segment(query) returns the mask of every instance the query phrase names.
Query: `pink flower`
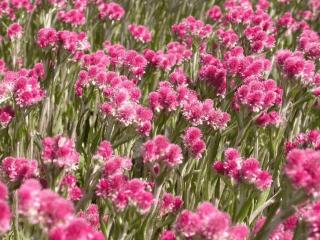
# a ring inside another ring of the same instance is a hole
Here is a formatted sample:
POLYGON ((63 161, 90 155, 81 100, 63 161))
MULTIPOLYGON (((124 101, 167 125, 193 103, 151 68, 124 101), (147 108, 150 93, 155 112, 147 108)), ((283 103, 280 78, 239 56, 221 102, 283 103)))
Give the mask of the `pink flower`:
POLYGON ((235 101, 248 106, 251 111, 257 112, 261 110, 265 110, 270 108, 273 106, 279 106, 282 102, 282 89, 279 87, 277 87, 275 81, 271 79, 263 81, 249 78, 246 78, 243 85, 240 86, 237 91, 234 98, 235 101))
POLYGON ((52 227, 53 226, 59 223, 63 223, 64 222, 72 217, 74 211, 72 202, 69 201, 63 198, 56 193, 48 189, 44 189, 39 193, 38 197, 40 205, 39 206, 37 210, 37 214, 39 218, 39 221, 46 226, 52 227))
POLYGON ((181 197, 179 196, 174 196, 170 193, 165 193, 162 198, 160 205, 160 215, 163 216, 170 213, 174 213, 178 211, 182 206, 183 205, 183 201, 181 197))
POLYGON ((272 112, 265 112, 260 115, 259 116, 256 120, 256 122, 259 126, 264 127, 272 125, 279 125, 281 122, 281 117, 279 113, 275 111, 270 111, 272 112))
POLYGON ((160 236, 159 240, 176 240, 176 236, 174 232, 171 230, 166 230, 162 232, 160 236))
POLYGON ((15 113, 12 107, 8 105, 9 106, 1 107, 0 110, 0 123, 1 127, 5 128, 5 127, 9 126, 8 125, 14 117, 15 115, 15 113))
POLYGON ((217 33, 218 38, 222 45, 223 46, 230 49, 236 46, 237 43, 239 39, 238 35, 231 29, 227 30, 219 29, 218 28, 217 33))
POLYGON ((199 75, 201 80, 204 80, 214 87, 219 95, 224 95, 226 91, 226 70, 221 61, 208 54, 203 54, 201 57, 203 65, 200 70, 199 75))
POLYGON ((6 200, 8 197, 8 191, 7 187, 4 183, 0 181, 0 200, 6 200))
POLYGON ((320 185, 319 187, 320 177, 319 171, 320 165, 320 152, 312 149, 307 149, 303 150, 297 149, 292 149, 287 155, 287 162, 285 168, 285 172, 291 181, 293 185, 297 188, 301 188, 305 190, 310 194, 316 195, 319 193, 320 185))
POLYGON ((206 148, 205 142, 201 139, 202 137, 202 133, 200 129, 195 127, 191 127, 187 129, 186 129, 183 139, 185 145, 188 149, 191 154, 197 159, 199 159, 203 156, 202 155, 206 148))
POLYGON ((50 240, 64 240, 73 239, 92 240, 103 240, 105 239, 102 233, 94 230, 84 219, 79 218, 75 218, 69 223, 65 225, 55 227, 50 230, 49 234, 50 240))
POLYGON ((301 149, 312 148, 316 150, 320 150, 320 131, 318 130, 310 130, 305 133, 301 133, 299 134, 291 141, 286 142, 285 145, 286 154, 292 150, 292 149, 299 148, 301 149))
POLYGON ((176 227, 179 232, 181 232, 182 235, 186 237, 191 237, 195 235, 196 235, 199 230, 200 226, 200 217, 198 216, 199 215, 188 210, 183 210, 181 214, 179 216, 176 221, 176 227))
POLYGON ((16 80, 15 87, 15 100, 20 107, 28 107, 42 101, 45 96, 45 91, 41 88, 39 83, 37 79, 33 77, 27 78, 29 77, 21 76, 16 80))
POLYGON ((109 2, 111 3, 103 3, 98 6, 99 12, 99 17, 103 19, 107 17, 111 20, 119 20, 124 16, 125 12, 125 11, 122 7, 122 6, 114 2, 109 2))
POLYGON ((38 221, 38 211, 40 204, 40 200, 39 195, 41 191, 41 186, 39 182, 37 180, 33 179, 28 179, 30 180, 27 180, 22 184, 18 190, 18 207, 19 213, 29 218, 29 220, 33 223, 39 222, 38 221))
POLYGON ((187 78, 187 77, 183 71, 183 69, 181 68, 176 69, 174 72, 173 72, 170 74, 169 79, 170 82, 175 85, 183 85, 187 84, 188 79, 187 78))
POLYGON ((220 161, 216 161, 213 165, 213 169, 219 174, 228 176, 233 179, 237 181, 242 181, 249 184, 253 184, 256 188, 260 190, 264 190, 270 187, 272 183, 272 177, 268 172, 261 169, 259 161, 254 158, 242 159, 238 151, 232 148, 228 148, 225 152, 225 162, 220 161))
POLYGON ((77 180, 75 175, 69 173, 65 175, 62 180, 61 184, 62 186, 71 187, 75 187, 76 185, 77 180))
POLYGON ((55 29, 53 28, 42 28, 38 31, 37 38, 37 44, 42 48, 48 47, 49 46, 53 46, 56 44, 57 38, 57 33, 55 29))
POLYGON ((8 231, 9 231, 10 227, 11 217, 11 211, 9 205, 6 201, 2 200, 0 200, 0 235, 2 235, 8 231))
POLYGON ((144 163, 152 163, 156 162, 163 163, 167 166, 170 167, 175 167, 180 164, 182 163, 182 156, 181 149, 178 145, 170 143, 168 139, 165 136, 159 135, 155 137, 155 138, 144 143, 142 151, 143 159, 144 163))
POLYGON ((208 13, 206 13, 209 18, 214 21, 218 21, 222 16, 222 13, 220 7, 217 5, 216 5, 212 7, 206 12, 208 13))
POLYGON ((172 31, 181 39, 187 43, 190 44, 190 40, 192 41, 192 37, 196 37, 202 40, 208 38, 210 35, 212 31, 212 27, 210 25, 206 24, 205 24, 201 21, 196 19, 192 16, 190 16, 180 21, 182 22, 178 24, 174 24, 172 27, 172 31))
POLYGON ((61 168, 71 168, 78 164, 79 160, 79 153, 76 151, 74 142, 70 139, 67 138, 60 135, 57 135, 59 136, 45 138, 42 143, 43 146, 42 157, 45 163, 51 163, 61 168))
POLYGON ((22 26, 18 23, 14 23, 10 25, 7 30, 7 34, 10 39, 19 38, 22 36, 22 32, 23 32, 22 26))
POLYGON ((177 94, 173 87, 169 82, 165 81, 159 84, 159 89, 155 92, 151 92, 149 95, 149 104, 153 110, 158 111, 164 109, 168 111, 172 111, 176 110, 179 105, 178 101, 177 100, 177 94))
POLYGON ((83 196, 84 194, 80 187, 75 186, 75 187, 70 188, 68 192, 68 199, 73 200, 71 201, 76 201, 80 200, 83 196))
POLYGON ((22 158, 6 157, 6 158, 2 160, 2 168, 6 174, 10 181, 24 181, 25 179, 34 177, 37 175, 38 169, 37 170, 38 165, 36 160, 31 160, 22 158))
POLYGON ((134 38, 134 39, 143 43, 147 43, 151 41, 152 37, 151 33, 148 28, 142 25, 130 24, 129 24, 128 28, 131 34, 134 38))
POLYGON ((104 161, 108 160, 113 154, 113 150, 110 142, 106 140, 103 140, 98 147, 95 157, 99 158, 97 159, 102 159, 104 161))
POLYGON ((83 25, 86 23, 86 19, 84 13, 80 10, 76 9, 72 9, 68 11, 59 11, 57 15, 58 20, 62 21, 63 22, 71 24, 75 26, 83 25))
POLYGON ((83 212, 79 212, 79 217, 85 219, 94 229, 98 229, 100 227, 99 212, 98 206, 95 204, 90 204, 88 208, 83 212))
POLYGON ((243 225, 238 225, 232 226, 230 216, 226 213, 220 211, 216 208, 209 202, 204 202, 199 205, 195 213, 185 210, 181 213, 177 219, 176 224, 176 228, 183 236, 188 237, 193 237, 193 236, 208 240, 213 239, 228 239, 245 240, 247 237, 249 232, 247 227, 243 225))

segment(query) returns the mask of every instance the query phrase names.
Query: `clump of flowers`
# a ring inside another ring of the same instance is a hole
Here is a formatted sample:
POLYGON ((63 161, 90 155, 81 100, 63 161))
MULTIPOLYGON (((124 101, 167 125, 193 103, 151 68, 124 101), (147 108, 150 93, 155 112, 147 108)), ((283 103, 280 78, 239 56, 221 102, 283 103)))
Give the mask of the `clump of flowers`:
POLYGON ((75 148, 75 144, 72 139, 70 139, 61 135, 58 135, 54 137, 47 137, 43 140, 42 144, 43 146, 43 150, 41 154, 42 158, 46 164, 52 164, 60 168, 73 168, 78 164, 79 160, 79 154, 76 150, 75 148))
POLYGON ((135 206, 138 211, 142 214, 147 213, 151 208, 153 204, 154 200, 153 195, 150 191, 151 190, 148 183, 142 180, 136 178, 129 180, 125 173, 127 171, 131 169, 132 163, 130 159, 117 156, 109 154, 109 150, 106 146, 107 142, 103 141, 100 146, 96 155, 98 157, 102 157, 105 162, 102 177, 97 185, 96 194, 100 197, 110 200, 119 210, 123 210, 129 206, 135 206))
POLYGON ((240 154, 237 150, 232 148, 228 148, 224 153, 225 161, 216 161, 213 165, 213 169, 218 173, 222 175, 227 176, 234 180, 238 182, 242 182, 254 185, 258 190, 264 190, 271 186, 272 178, 269 172, 261 170, 260 164, 258 160, 254 158, 243 159, 240 154))
POLYGON ((319 191, 319 179, 320 175, 318 174, 319 170, 319 164, 320 152, 312 149, 292 149, 287 155, 287 162, 285 168, 285 172, 288 177, 291 181, 294 187, 299 189, 303 189, 310 194, 314 194, 317 195, 319 191))
POLYGON ((146 49, 144 52, 144 56, 148 61, 149 63, 158 68, 165 71, 170 72, 176 65, 180 65, 184 62, 188 61, 191 57, 192 56, 192 52, 189 48, 185 43, 173 42, 169 42, 166 47, 166 51, 161 51, 163 50, 156 51, 156 52, 150 49, 146 49))
POLYGON ((122 6, 114 2, 107 3, 101 2, 98 5, 99 13, 99 17, 102 19, 109 18, 107 19, 114 20, 119 20, 124 17, 125 11, 122 6))
POLYGON ((11 212, 10 207, 7 201, 8 195, 8 191, 7 187, 4 183, 0 182, 0 234, 1 236, 7 232, 8 230, 9 232, 11 221, 11 212))
POLYGON ((2 169, 5 173, 9 180, 10 181, 23 181, 23 180, 37 176, 38 168, 38 164, 36 160, 21 158, 7 157, 2 160, 2 169))
POLYGON ((152 164, 153 165, 157 163, 171 168, 175 167, 182 163, 183 158, 181 149, 178 145, 170 143, 169 139, 163 135, 159 135, 154 138, 144 143, 143 146, 142 152, 143 158, 144 163, 152 164))
POLYGON ((189 16, 181 21, 182 22, 178 24, 174 24, 172 27, 172 31, 183 41, 184 41, 189 44, 192 43, 193 38, 197 38, 203 40, 209 37, 212 31, 212 26, 208 24, 205 24, 200 20, 195 19, 193 16, 189 16))
POLYGON ((152 40, 152 36, 151 33, 148 28, 142 25, 130 24, 128 27, 129 30, 131 34, 134 38, 134 39, 143 43, 147 43, 151 41, 152 40))
POLYGON ((175 213, 182 207, 183 203, 183 201, 181 197, 179 196, 175 196, 170 193, 165 193, 161 199, 160 208, 159 213, 160 211, 160 216, 163 216, 171 213, 175 213))
POLYGON ((247 78, 244 80, 244 84, 239 87, 235 95, 235 101, 240 104, 248 106, 251 111, 257 112, 263 110, 267 110, 274 106, 279 106, 282 102, 282 89, 279 87, 277 87, 275 81, 271 79, 263 81, 256 79, 247 78))
POLYGON ((187 238, 194 237, 200 237, 204 239, 220 239, 224 238, 231 239, 246 239, 248 235, 248 228, 243 225, 236 225, 232 226, 231 220, 229 215, 225 213, 220 211, 216 208, 209 202, 205 202, 200 204, 195 212, 192 212, 188 210, 184 210, 178 217, 176 223, 176 228, 179 233, 183 236, 187 238))
POLYGON ((311 148, 316 150, 320 150, 320 131, 315 129, 314 130, 310 130, 305 133, 300 133, 296 136, 294 138, 292 141, 287 141, 285 144, 285 149, 286 153, 289 153, 291 150, 296 149, 300 149, 311 148))
POLYGON ((315 68, 314 62, 310 60, 305 60, 302 52, 297 51, 293 52, 289 50, 280 50, 279 52, 278 50, 276 57, 277 63, 282 69, 285 75, 289 78, 291 78, 301 80, 302 83, 307 84, 313 84, 314 82, 315 68))
POLYGON ((201 57, 202 66, 199 72, 200 80, 204 80, 214 87, 217 91, 218 94, 223 95, 226 93, 226 89, 227 85, 226 80, 227 72, 222 62, 211 55, 209 54, 203 54, 201 57))
POLYGON ((201 158, 203 153, 206 149, 206 145, 204 141, 202 139, 202 135, 203 135, 200 129, 195 127, 191 127, 187 129, 186 129, 185 133, 183 136, 183 140, 184 144, 195 159, 199 159, 201 158))

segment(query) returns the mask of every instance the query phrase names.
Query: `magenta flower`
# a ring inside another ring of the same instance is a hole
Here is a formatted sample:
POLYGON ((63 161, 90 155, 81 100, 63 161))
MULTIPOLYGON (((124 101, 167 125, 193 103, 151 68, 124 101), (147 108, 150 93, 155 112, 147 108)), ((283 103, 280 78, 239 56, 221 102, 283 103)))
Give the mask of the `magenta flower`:
POLYGON ((195 127, 191 127, 187 129, 186 129, 183 139, 184 143, 188 150, 192 155, 194 157, 197 159, 199 159, 201 158, 203 153, 206 149, 206 145, 204 141, 202 139, 202 133, 200 129, 195 127))
POLYGON ((104 19, 108 17, 111 20, 119 20, 124 16, 125 12, 125 11, 122 7, 122 6, 114 2, 109 2, 111 3, 102 3, 98 5, 99 13, 99 17, 102 19, 104 19))
POLYGON ((168 139, 165 136, 159 135, 155 137, 155 138, 144 143, 142 151, 143 159, 144 163, 149 163, 153 164, 157 162, 164 164, 164 165, 172 168, 177 166, 182 163, 183 155, 182 157, 181 149, 178 145, 170 143, 168 139))
POLYGON ((204 202, 199 205, 197 209, 194 213, 185 209, 179 216, 176 222, 176 228, 183 236, 188 237, 198 236, 204 239, 232 239, 243 240, 247 238, 249 232, 247 227, 243 225, 238 225, 232 226, 230 216, 225 213, 220 211, 216 208, 209 202, 204 202))
POLYGON ((285 168, 285 172, 288 177, 291 181, 294 187, 300 189, 304 189, 307 193, 315 195, 319 194, 318 193, 320 188, 319 184, 320 178, 319 171, 320 163, 319 158, 320 160, 320 152, 312 149, 306 149, 302 150, 298 149, 292 149, 287 155, 287 162, 285 168))
POLYGON ((22 158, 6 157, 6 158, 2 160, 2 168, 5 173, 10 181, 23 181, 28 178, 31 178, 37 176, 38 170, 38 164, 36 160, 31 160, 22 158))
POLYGON ((261 169, 259 161, 254 158, 242 159, 239 152, 235 149, 229 147, 225 152, 225 162, 220 161, 216 161, 213 165, 213 169, 218 173, 227 176, 236 181, 243 182, 254 185, 258 190, 264 190, 270 187, 272 183, 272 177, 268 172, 261 169))
POLYGON ((42 145, 43 145, 42 158, 43 159, 45 163, 51 163, 59 167, 60 168, 72 168, 76 166, 78 164, 79 160, 79 153, 76 151, 74 141, 61 135, 57 135, 59 136, 51 137, 47 137, 43 140, 42 145))
POLYGON ((10 39, 20 38, 22 36, 23 30, 22 26, 18 23, 14 23, 10 25, 7 30, 7 34, 10 39))
POLYGON ((167 214, 174 213, 178 211, 182 206, 183 205, 183 201, 181 197, 179 196, 175 196, 170 193, 165 193, 162 198, 160 205, 160 215, 163 216, 167 214))
POLYGON ((130 24, 129 24, 128 28, 131 34, 134 38, 134 39, 143 43, 147 43, 151 41, 152 37, 151 33, 148 28, 142 25, 130 24))

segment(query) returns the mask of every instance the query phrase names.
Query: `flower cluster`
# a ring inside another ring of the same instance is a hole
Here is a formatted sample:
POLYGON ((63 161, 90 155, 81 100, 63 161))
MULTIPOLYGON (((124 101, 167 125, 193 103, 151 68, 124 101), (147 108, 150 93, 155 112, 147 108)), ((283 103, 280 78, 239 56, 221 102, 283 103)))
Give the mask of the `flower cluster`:
POLYGON ((129 30, 131 34, 134 38, 134 39, 143 43, 147 43, 151 41, 152 37, 151 33, 148 28, 142 25, 130 24, 128 27, 129 30))
POLYGON ((189 16, 181 21, 179 24, 174 24, 172 27, 172 31, 182 40, 191 45, 193 38, 197 38, 202 40, 208 38, 212 32, 212 26, 208 24, 205 24, 200 20, 195 19, 193 16, 189 16))
POLYGON ((125 11, 122 6, 114 2, 106 3, 105 3, 101 1, 96 1, 100 3, 97 4, 99 12, 99 17, 102 19, 109 18, 107 19, 114 20, 119 20, 124 17, 125 11))
POLYGON ((146 135, 149 135, 151 128, 151 122, 153 117, 153 113, 150 109, 143 106, 138 102, 141 96, 139 88, 131 81, 126 79, 122 79, 118 76, 111 72, 112 73, 108 72, 105 76, 106 81, 110 81, 110 84, 104 86, 103 92, 106 100, 101 107, 101 111, 108 116, 112 116, 125 125, 134 125, 139 133, 146 135))
POLYGON ((202 133, 200 129, 195 127, 189 127, 191 128, 187 128, 184 135, 183 136, 183 142, 184 144, 195 159, 199 159, 201 158, 203 153, 206 149, 206 145, 204 141, 202 139, 202 133))
POLYGON ((57 15, 58 19, 63 22, 66 23, 71 24, 75 26, 83 25, 86 23, 86 19, 85 16, 81 10, 73 9, 72 9, 68 11, 59 11, 57 15))
POLYGON ((185 45, 187 44, 176 42, 169 42, 166 47, 166 51, 161 51, 163 50, 156 51, 156 52, 150 49, 146 49, 144 52, 144 56, 150 64, 162 70, 169 72, 175 67, 173 66, 179 65, 186 61, 190 59, 192 55, 192 51, 185 45))
POLYGON ((0 181, 0 222, 0 234, 1 236, 5 233, 10 229, 11 217, 11 211, 9 205, 7 201, 8 195, 8 190, 6 185, 0 181))
POLYGON ((83 191, 77 185, 77 181, 76 176, 70 173, 67 173, 63 178, 61 184, 61 186, 66 188, 67 196, 67 198, 71 200, 76 201, 80 200, 83 196, 83 191))
POLYGON ((38 164, 36 160, 21 158, 7 157, 2 160, 2 169, 5 173, 9 180, 10 181, 23 181, 26 179, 31 178, 37 176, 38 166, 38 164))
POLYGON ((95 204, 90 204, 86 210, 78 213, 78 215, 79 217, 84 219, 92 226, 96 229, 99 229, 100 225, 99 218, 99 210, 97 205, 95 204))
POLYGON ((116 44, 111 44, 111 42, 107 41, 105 42, 104 43, 104 47, 107 53, 111 60, 112 65, 113 65, 119 68, 123 68, 128 70, 131 73, 137 78, 141 78, 145 72, 145 69, 148 63, 145 57, 141 54, 134 50, 126 50, 122 45, 116 44))
POLYGON ((319 184, 320 175, 319 174, 320 160, 319 162, 320 155, 320 151, 315 150, 311 149, 292 149, 287 155, 287 162, 285 168, 285 172, 288 177, 291 181, 294 187, 303 189, 310 194, 317 195, 319 192, 320 187, 319 184))
POLYGON ((273 126, 279 125, 282 121, 282 119, 279 113, 275 111, 270 111, 272 112, 264 112, 260 114, 256 120, 256 123, 257 125, 262 127, 273 126))
POLYGON ((163 109, 169 111, 177 110, 179 106, 186 120, 190 122, 196 126, 204 124, 216 128, 221 129, 225 128, 230 119, 230 115, 227 113, 213 107, 213 102, 211 99, 207 99, 203 102, 199 100, 197 94, 186 86, 178 86, 176 90, 174 89, 173 85, 168 82, 164 81, 159 84, 159 89, 155 92, 151 92, 149 95, 149 104, 154 111, 158 111, 163 109))
POLYGON ((183 158, 181 149, 178 145, 170 143, 169 139, 166 137, 162 135, 158 135, 151 140, 149 140, 143 144, 142 152, 144 164, 145 163, 153 164, 154 168, 159 164, 170 167, 171 168, 175 167, 182 163, 183 158))
POLYGON ((265 80, 246 78, 243 84, 238 88, 234 99, 237 103, 248 106, 251 111, 257 112, 263 110, 267 110, 272 107, 281 105, 282 101, 282 89, 279 87, 277 87, 275 81, 271 79, 265 80))
POLYGON ((0 239, 27 238, 57 240, 149 239, 172 240, 182 239, 229 240, 267 239, 271 240, 320 239, 320 131, 314 129, 319 121, 320 99, 320 37, 319 32, 320 6, 319 0, 251 0, 194 1, 178 0, 145 1, 63 0, 0 0, 0 19, 3 23, 0 33, 0 208, 0 239))
POLYGON ((315 129, 313 130, 308 131, 305 133, 300 133, 296 136, 294 138, 292 141, 287 141, 285 144, 285 149, 286 153, 289 153, 291 150, 296 148, 299 149, 311 148, 316 150, 320 150, 320 131, 315 129))
POLYGON ((165 193, 162 198, 161 200, 159 214, 160 212, 160 216, 163 216, 171 213, 175 213, 182 207, 183 203, 183 201, 181 197, 179 196, 175 196, 170 193, 165 193))
POLYGON ((10 25, 7 30, 7 34, 8 36, 11 40, 20 38, 22 35, 23 31, 22 26, 18 23, 14 23, 10 25))
POLYGON ((224 153, 225 162, 220 161, 216 161, 213 165, 213 169, 218 173, 227 176, 236 181, 245 183, 252 184, 259 190, 264 190, 271 186, 272 178, 269 172, 261 170, 260 164, 258 160, 254 158, 242 159, 239 152, 235 149, 229 147, 224 153))
POLYGON ((109 199, 119 210, 123 210, 129 206, 135 206, 138 211, 142 214, 147 213, 151 208, 153 204, 154 200, 153 195, 150 191, 150 185, 146 182, 136 178, 129 180, 127 176, 125 175, 125 171, 130 170, 132 165, 131 159, 121 157, 113 155, 110 151, 110 144, 104 140, 100 145, 97 152, 96 156, 101 158, 105 161, 104 165, 103 176, 99 181, 97 186, 96 193, 99 197, 104 197, 102 198, 109 199))
MULTIPOLYGON (((298 220, 297 216, 293 215, 283 221, 282 223, 278 224, 271 234, 268 239, 270 240, 285 239, 293 239, 298 220)), ((263 226, 264 226, 266 219, 265 217, 262 217, 258 219, 253 229, 253 232, 256 234, 260 231, 263 226)))
POLYGON ((73 204, 70 201, 66 200, 53 191, 47 189, 43 189, 38 181, 34 179, 30 179, 25 181, 18 190, 18 210, 20 214, 28 219, 32 223, 40 223, 44 229, 49 231, 49 235, 51 240, 69 239, 73 237, 77 239, 94 240, 100 240, 104 239, 103 235, 95 230, 83 219, 75 217, 73 204))
POLYGON ((313 61, 309 60, 305 60, 302 52, 298 51, 292 52, 289 50, 281 50, 277 52, 276 59, 278 65, 282 68, 283 72, 289 79, 292 78, 301 80, 303 84, 313 84, 314 82, 315 69, 315 65, 313 61))
POLYGON ((43 28, 38 31, 37 38, 37 43, 39 47, 44 48, 50 46, 57 46, 55 47, 61 46, 68 51, 73 54, 90 49, 90 45, 87 39, 86 33, 84 32, 78 32, 80 33, 65 30, 61 31, 57 31, 53 28, 43 28))
POLYGON ((222 12, 220 7, 217 5, 215 5, 209 9, 206 14, 207 14, 207 15, 210 19, 214 21, 218 21, 222 16, 222 12))
POLYGON ((222 62, 216 58, 209 54, 202 54, 201 58, 202 66, 199 72, 199 76, 201 80, 204 80, 214 87, 217 91, 218 94, 223 95, 225 94, 227 85, 226 80, 227 72, 222 62))
POLYGON ((0 124, 2 128, 4 128, 8 126, 8 125, 14 117, 15 115, 14 109, 9 105, 2 107, 0 107, 0 124))
POLYGON ((303 31, 299 38, 299 48, 309 57, 314 60, 319 59, 320 55, 320 38, 318 34, 314 31, 310 30, 307 30, 303 31))
POLYGON ((13 71, 7 70, 4 71, 3 79, 0 83, 0 96, 1 102, 6 102, 11 105, 9 105, 2 107, 0 112, 1 122, 1 126, 6 127, 10 122, 15 114, 14 110, 12 109, 10 100, 12 96, 15 102, 19 107, 24 108, 32 106, 43 100, 45 96, 45 91, 41 88, 39 80, 41 80, 44 76, 44 69, 43 64, 39 63, 34 65, 34 68, 30 69, 21 69, 17 71, 13 71))
POLYGON ((43 150, 41 154, 42 158, 46 164, 52 164, 60 168, 73 168, 78 164, 79 160, 79 154, 76 150, 75 148, 75 144, 72 139, 70 139, 61 135, 58 135, 54 137, 47 137, 43 140, 42 144, 43 146, 43 150))
POLYGON ((220 211, 216 208, 209 202, 204 202, 199 205, 195 213, 188 210, 184 210, 178 217, 176 223, 176 227, 177 231, 181 233, 184 237, 188 238, 198 236, 204 239, 234 239, 243 240, 247 238, 248 234, 248 228, 243 225, 238 225, 232 226, 231 220, 229 215, 225 213, 220 211))
POLYGON ((224 64, 228 70, 228 74, 235 77, 239 77, 242 79, 253 76, 260 77, 265 73, 269 71, 271 66, 270 60, 266 59, 268 58, 260 57, 253 55, 245 56, 244 53, 244 49, 241 47, 236 47, 228 51, 224 54, 224 64))

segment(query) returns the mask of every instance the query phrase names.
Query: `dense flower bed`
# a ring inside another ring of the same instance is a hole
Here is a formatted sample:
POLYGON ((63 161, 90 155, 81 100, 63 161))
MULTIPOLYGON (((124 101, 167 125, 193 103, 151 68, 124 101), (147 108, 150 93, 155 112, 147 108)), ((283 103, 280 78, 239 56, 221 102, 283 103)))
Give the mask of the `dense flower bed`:
POLYGON ((214 1, 182 0, 135 0, 114 2, 99 0, 1 0, 0 8, 0 239, 99 240, 152 239, 167 240, 185 239, 224 240, 268 240, 320 239, 320 70, 320 0, 236 0, 214 1))

